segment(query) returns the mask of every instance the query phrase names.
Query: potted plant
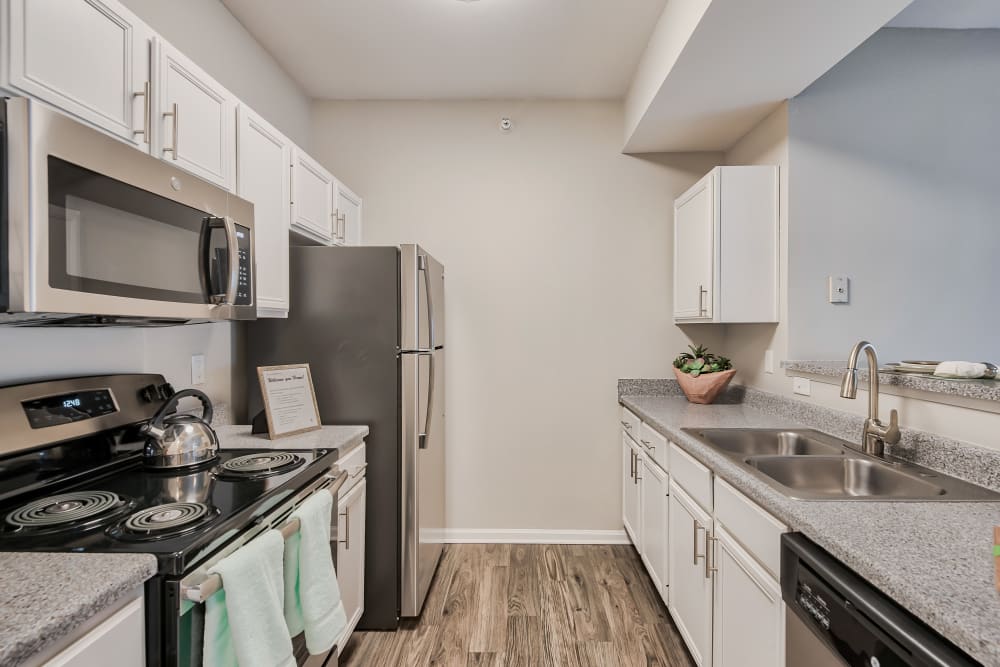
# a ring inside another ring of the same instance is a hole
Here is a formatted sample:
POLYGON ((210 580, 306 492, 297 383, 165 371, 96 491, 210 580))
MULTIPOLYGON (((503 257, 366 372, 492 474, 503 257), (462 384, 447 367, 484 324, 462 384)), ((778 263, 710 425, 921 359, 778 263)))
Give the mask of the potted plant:
POLYGON ((701 404, 711 404, 729 384, 736 372, 729 359, 709 352, 706 346, 689 346, 690 352, 683 352, 673 362, 674 372, 682 390, 690 402, 701 404))

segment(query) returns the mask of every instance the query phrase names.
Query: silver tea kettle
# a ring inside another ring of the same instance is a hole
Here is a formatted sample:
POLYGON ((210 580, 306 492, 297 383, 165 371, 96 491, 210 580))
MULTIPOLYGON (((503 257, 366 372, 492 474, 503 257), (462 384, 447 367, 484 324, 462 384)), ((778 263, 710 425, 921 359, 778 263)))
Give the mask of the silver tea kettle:
POLYGON ((218 457, 219 442, 217 434, 210 426, 213 414, 212 404, 208 396, 199 390, 187 389, 176 393, 161 406, 149 423, 142 427, 142 431, 148 436, 144 451, 144 463, 149 468, 179 468, 200 464, 213 460, 218 457), (192 396, 202 402, 203 412, 202 417, 186 414, 167 414, 175 409, 180 399, 192 396))

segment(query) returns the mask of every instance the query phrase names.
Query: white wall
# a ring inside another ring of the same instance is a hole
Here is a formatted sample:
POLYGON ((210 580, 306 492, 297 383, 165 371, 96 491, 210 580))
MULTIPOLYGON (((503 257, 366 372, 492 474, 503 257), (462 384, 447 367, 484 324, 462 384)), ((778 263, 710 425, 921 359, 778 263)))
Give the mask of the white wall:
POLYGON ((121 0, 124 4, 166 39, 295 142, 308 149, 310 100, 298 85, 250 34, 219 0, 121 0))
POLYGON ((453 529, 521 529, 620 530, 620 463, 616 384, 619 377, 662 377, 670 372, 670 361, 688 342, 670 320, 671 201, 720 160, 719 155, 681 155, 643 159, 620 155, 622 110, 616 102, 317 102, 312 131, 316 155, 365 198, 365 241, 374 245, 418 241, 447 266, 447 457, 448 525, 453 529), (514 131, 503 135, 496 125, 504 114, 513 118, 514 131))
POLYGON ((791 158, 794 168, 791 210, 794 217, 790 240, 791 356, 801 359, 836 359, 846 356, 852 344, 863 337, 876 343, 882 360, 953 358, 996 361, 1000 356, 1000 310, 994 307, 1000 276, 999 186, 996 164, 1000 149, 997 111, 1000 107, 1000 30, 971 31, 888 29, 880 31, 794 100, 790 107, 791 158), (826 299, 826 277, 835 273, 851 277, 851 303, 831 306, 826 299))

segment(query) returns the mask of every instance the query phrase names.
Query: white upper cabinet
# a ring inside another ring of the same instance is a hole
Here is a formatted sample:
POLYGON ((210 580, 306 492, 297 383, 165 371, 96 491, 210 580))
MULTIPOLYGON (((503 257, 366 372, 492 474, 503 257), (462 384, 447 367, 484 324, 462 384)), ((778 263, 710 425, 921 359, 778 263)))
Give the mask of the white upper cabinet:
POLYGON ((254 203, 254 230, 256 265, 256 298, 259 317, 286 316, 289 308, 289 268, 290 178, 291 142, 279 132, 245 105, 240 105, 238 115, 237 140, 237 195, 254 203))
POLYGON ((153 32, 119 3, 96 0, 8 0, 6 7, 0 1, 0 8, 8 11, 2 41, 3 76, 0 87, 42 100, 120 138, 147 153, 150 149, 150 51, 153 32))
POLYGON ((178 166, 231 191, 235 191, 236 115, 237 100, 233 95, 180 52, 164 40, 155 40, 156 64, 154 82, 156 109, 154 124, 158 131, 156 154, 166 160, 171 160, 178 166))
POLYGON ((362 228, 362 199, 342 183, 337 180, 336 185, 335 220, 335 242, 340 245, 356 246, 361 244, 362 228))
POLYGON ((314 241, 324 244, 332 244, 335 240, 334 192, 335 188, 335 179, 326 169, 304 152, 293 148, 291 173, 292 183, 292 212, 291 229, 296 232, 314 241))
POLYGON ((778 322, 778 205, 778 167, 772 166, 718 166, 674 202, 674 318, 677 322, 698 323, 778 322))

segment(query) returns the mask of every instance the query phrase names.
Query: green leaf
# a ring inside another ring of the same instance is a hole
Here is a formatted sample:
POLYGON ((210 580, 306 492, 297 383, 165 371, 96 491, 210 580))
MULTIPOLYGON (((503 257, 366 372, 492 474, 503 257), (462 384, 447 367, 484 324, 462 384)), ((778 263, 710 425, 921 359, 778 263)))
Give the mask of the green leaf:
POLYGON ((691 363, 691 367, 696 370, 702 370, 705 365, 704 360, 698 359, 691 363))
POLYGON ((690 375, 695 378, 699 376, 702 372, 698 369, 694 369, 690 371, 690 375))

